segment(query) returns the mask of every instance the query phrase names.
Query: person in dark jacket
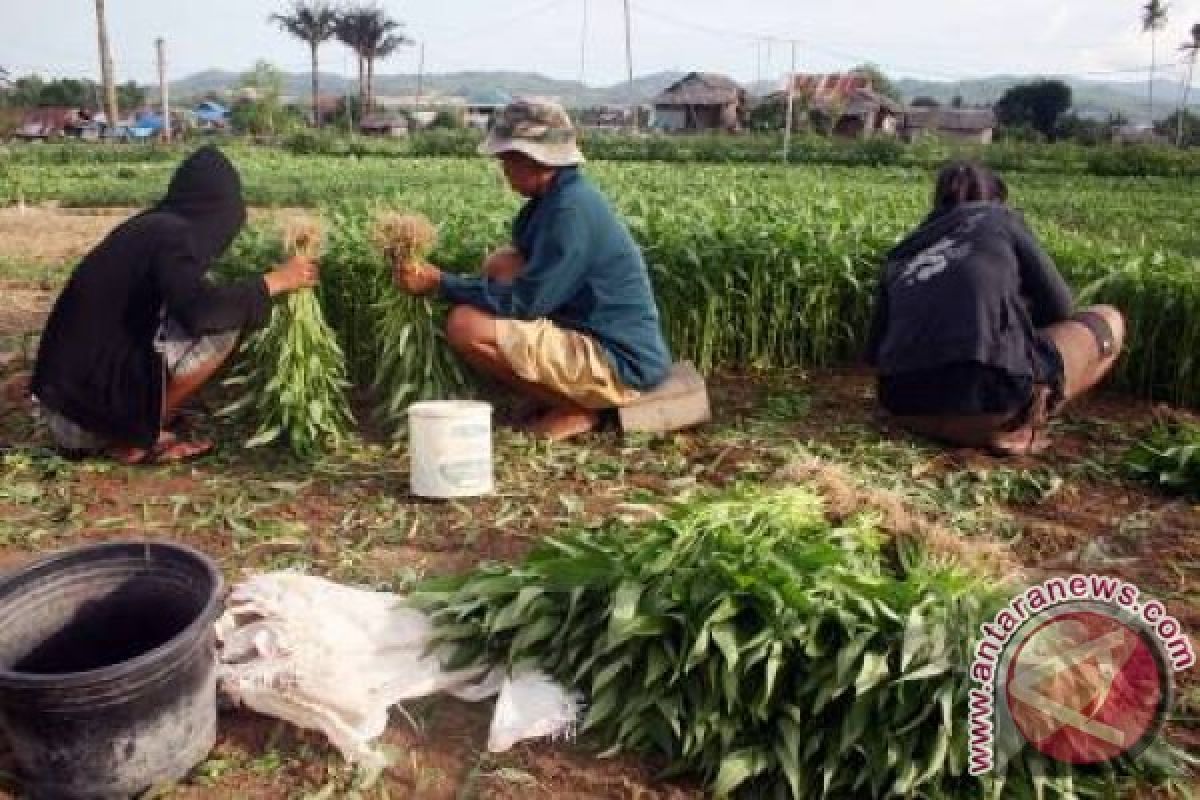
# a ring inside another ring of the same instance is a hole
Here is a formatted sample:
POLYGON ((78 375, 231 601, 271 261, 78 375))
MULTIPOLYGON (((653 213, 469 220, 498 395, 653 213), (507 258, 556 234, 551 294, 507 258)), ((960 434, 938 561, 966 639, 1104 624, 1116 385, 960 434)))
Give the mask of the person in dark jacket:
POLYGON ((559 441, 595 428, 600 410, 626 405, 665 380, 671 363, 647 269, 638 246, 603 196, 583 176, 577 166, 583 162, 568 115, 553 103, 518 101, 502 110, 481 151, 499 157, 511 188, 528 199, 515 221, 512 244, 495 251, 485 262, 482 278, 443 273, 431 265, 398 266, 394 277, 400 289, 417 295, 436 292, 455 306, 448 319, 447 336, 451 345, 470 365, 516 389, 544 410, 531 426, 535 432, 559 441))
POLYGON ((1073 311, 1072 293, 1019 214, 1006 206, 1007 190, 1002 180, 981 164, 958 162, 945 166, 937 179, 933 210, 924 222, 886 256, 868 342, 868 359, 878 370, 878 402, 899 424, 919 434, 961 446, 985 448, 1005 454, 1037 452, 1049 444, 1045 432, 1048 417, 1097 384, 1111 370, 1122 347, 1125 330, 1122 314, 1108 305, 1073 311))
POLYGON ((189 156, 176 171, 160 204, 120 224, 80 262, 57 300, 42 335, 31 386, 41 414, 60 449, 79 455, 105 452, 127 463, 180 460, 208 451, 212 443, 179 441, 167 428, 182 404, 210 379, 232 351, 241 332, 259 327, 269 318, 270 297, 316 284, 317 267, 299 257, 263 276, 225 287, 213 284, 204 276, 214 261, 228 248, 247 218, 237 171, 216 148, 206 146, 189 156))

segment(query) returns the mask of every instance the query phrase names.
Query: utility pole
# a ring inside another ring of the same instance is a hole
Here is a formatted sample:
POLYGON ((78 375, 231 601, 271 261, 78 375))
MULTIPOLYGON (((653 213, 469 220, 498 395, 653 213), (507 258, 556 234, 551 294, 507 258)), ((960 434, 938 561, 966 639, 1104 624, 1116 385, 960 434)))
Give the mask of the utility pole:
POLYGON ((784 126, 784 138, 783 161, 787 163, 790 156, 790 145, 793 123, 796 63, 796 43, 793 39, 791 43, 791 68, 788 74, 787 100, 784 126))
POLYGON ((586 71, 586 49, 589 21, 589 0, 583 0, 582 11, 582 22, 580 42, 580 54, 579 81, 582 85, 585 79, 586 71))
POLYGON ((422 103, 423 89, 423 81, 425 57, 425 42, 421 41, 419 48, 417 79, 415 103, 418 112, 422 103))
POLYGON ((160 89, 161 117, 163 121, 162 140, 166 143, 170 143, 172 138, 172 127, 169 96, 169 84, 166 77, 166 67, 165 40, 161 37, 156 40, 156 57, 160 89))
POLYGON ((636 134, 640 128, 639 110, 634 88, 630 7, 630 0, 624 0, 624 13, 628 83, 629 102, 633 115, 633 130, 636 134))
POLYGON ((102 82, 105 96, 105 111, 110 129, 115 129, 119 121, 119 111, 114 80, 114 74, 105 16, 105 0, 95 0, 98 40, 102 82))

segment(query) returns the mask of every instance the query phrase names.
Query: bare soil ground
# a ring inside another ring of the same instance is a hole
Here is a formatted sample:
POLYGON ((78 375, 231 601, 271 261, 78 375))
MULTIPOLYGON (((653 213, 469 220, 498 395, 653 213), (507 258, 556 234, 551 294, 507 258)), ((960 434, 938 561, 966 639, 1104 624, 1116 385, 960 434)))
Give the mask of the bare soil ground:
POLYGON ((131 213, 131 209, 64 209, 41 206, 31 206, 22 209, 14 207, 0 208, 0 261, 17 260, 27 263, 54 265, 78 260, 100 239, 131 213))
MULTIPOLYGON (((0 504, 0 571, 18 566, 40 553, 77 544, 134 535, 188 542, 218 558, 232 580, 247 571, 302 567, 341 581, 402 589, 416 577, 465 569, 483 560, 517 560, 542 537, 562 526, 620 515, 636 519, 646 503, 661 503, 697 489, 768 478, 797 454, 817 455, 880 487, 900 492, 969 538, 976 531, 1003 538, 1026 566, 1053 571, 1086 571, 1120 575, 1161 599, 1192 633, 1200 631, 1200 506, 1126 482, 1117 465, 1131 439, 1160 411, 1150 404, 1107 395, 1087 401, 1058 424, 1054 451, 1036 458, 1001 460, 970 452, 946 451, 881 431, 873 424, 871 378, 857 369, 805 373, 721 375, 712 380, 715 421, 701 430, 658 439, 624 439, 613 433, 600 433, 572 446, 550 446, 504 430, 496 438, 498 494, 474 503, 433 503, 408 495, 406 453, 378 440, 358 443, 348 453, 313 465, 301 465, 269 452, 242 450, 235 430, 211 421, 201 429, 221 442, 218 454, 187 466, 131 469, 96 461, 66 462, 46 450, 47 441, 18 404, 0 401, 0 504)), ((386 736, 396 763, 362 798, 633 798, 675 800, 704 796, 695 786, 657 781, 654 766, 629 758, 603 761, 566 744, 534 743, 499 756, 485 752, 490 707, 437 699, 411 706, 416 728, 397 714, 386 736)), ((222 715, 220 741, 211 758, 169 796, 185 798, 348 797, 355 778, 320 738, 242 711, 222 715)), ((0 312, 0 352, 36 330, 53 293, 27 275, 5 285, 0 312)), ((85 222, 59 250, 20 250, 0 227, 0 256, 47 263, 80 251, 119 216, 85 222)), ((1181 687, 1181 712, 1196 718, 1200 696, 1193 674, 1181 687)), ((0 753, 0 798, 17 796, 4 771, 12 767, 0 753)), ((1172 733, 1180 743, 1200 745, 1195 729, 1180 725, 1172 733)), ((22 368, 0 354, 0 383, 22 368)), ((45 225, 59 225, 58 212, 46 212, 45 225)))
MULTIPOLYGON (((20 207, 0 207, 0 265, 7 262, 26 265, 59 266, 76 262, 113 228, 138 210, 127 208, 62 208, 51 205, 20 207)), ((250 218, 256 219, 287 214, 288 210, 265 210, 253 209, 250 218)), ((42 278, 51 283, 55 276, 51 275, 42 278)))

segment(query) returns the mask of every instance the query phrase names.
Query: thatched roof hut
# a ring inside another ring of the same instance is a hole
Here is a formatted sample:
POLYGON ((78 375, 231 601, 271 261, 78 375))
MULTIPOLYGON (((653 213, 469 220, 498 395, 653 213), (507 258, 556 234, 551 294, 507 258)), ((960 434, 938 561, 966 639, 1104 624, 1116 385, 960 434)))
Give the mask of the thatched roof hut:
POLYGON ((654 100, 656 125, 663 130, 671 131, 740 130, 741 119, 748 103, 748 93, 738 84, 728 77, 713 73, 692 72, 663 91, 654 100))

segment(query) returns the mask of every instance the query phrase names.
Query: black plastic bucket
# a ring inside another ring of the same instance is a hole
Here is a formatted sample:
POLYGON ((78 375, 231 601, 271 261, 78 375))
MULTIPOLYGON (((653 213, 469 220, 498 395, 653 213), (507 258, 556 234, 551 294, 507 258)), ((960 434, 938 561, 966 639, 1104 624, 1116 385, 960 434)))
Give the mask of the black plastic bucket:
POLYGON ((6 733, 29 797, 50 800, 105 800, 130 797, 158 784, 182 778, 212 750, 216 731, 216 670, 213 624, 220 607, 223 581, 213 561, 191 548, 165 543, 116 543, 85 547, 48 558, 0 580, 0 727, 6 733))

